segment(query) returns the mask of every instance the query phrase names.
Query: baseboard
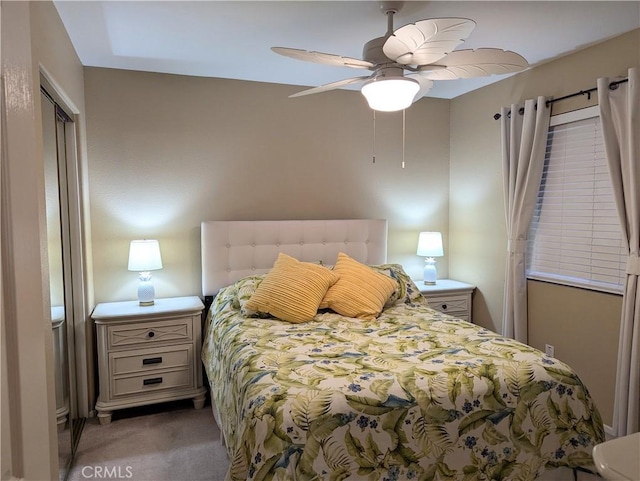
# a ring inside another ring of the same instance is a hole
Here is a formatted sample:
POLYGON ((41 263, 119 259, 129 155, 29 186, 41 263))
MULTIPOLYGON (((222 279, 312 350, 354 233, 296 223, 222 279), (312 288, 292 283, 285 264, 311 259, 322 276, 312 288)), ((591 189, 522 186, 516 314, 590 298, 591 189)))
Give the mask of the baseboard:
POLYGON ((607 441, 616 438, 617 436, 615 431, 614 428, 605 424, 604 426, 605 436, 605 440, 607 441))
MULTIPOLYGON (((10 468, 8 468, 1 472, 0 473, 0 479, 6 481, 23 481, 23 478, 18 478, 10 474, 10 468)), ((6 463, 9 464, 11 463, 6 463)), ((2 466, 5 467, 7 466, 2 466)))

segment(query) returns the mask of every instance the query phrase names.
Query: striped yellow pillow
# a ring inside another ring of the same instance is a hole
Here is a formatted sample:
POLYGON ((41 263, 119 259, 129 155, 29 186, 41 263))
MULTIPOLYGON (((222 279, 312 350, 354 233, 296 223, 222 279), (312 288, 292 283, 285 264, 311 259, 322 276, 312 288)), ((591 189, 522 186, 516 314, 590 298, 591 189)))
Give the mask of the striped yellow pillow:
POLYGON ((320 304, 320 308, 329 308, 344 316, 369 320, 374 319, 379 315, 387 301, 397 288, 397 281, 383 274, 377 272, 365 265, 340 252, 333 271, 339 275, 339 280, 328 290, 320 304))
POLYGON ((266 312, 279 319, 294 323, 309 322, 316 315, 318 307, 329 287, 337 281, 339 276, 323 266, 306 262, 301 262, 296 259, 285 254, 280 253, 273 267, 258 286, 255 292, 245 304, 246 308, 253 311, 266 312))

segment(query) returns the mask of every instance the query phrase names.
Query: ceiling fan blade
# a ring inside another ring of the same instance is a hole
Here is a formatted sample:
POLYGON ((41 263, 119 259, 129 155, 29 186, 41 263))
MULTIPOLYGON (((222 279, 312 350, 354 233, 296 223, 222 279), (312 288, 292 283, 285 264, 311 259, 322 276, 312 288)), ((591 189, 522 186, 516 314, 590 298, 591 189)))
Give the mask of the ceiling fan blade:
POLYGON ((414 97, 413 102, 414 102, 421 98, 430 91, 432 87, 434 82, 430 79, 418 73, 414 74, 409 74, 404 76, 415 80, 420 84, 420 88, 414 97))
POLYGON ((418 21, 414 24, 408 24, 396 30, 386 41, 383 46, 383 51, 386 56, 393 61, 403 65, 424 65, 434 63, 452 51, 468 37, 477 24, 472 20, 461 18, 437 18, 418 21))
POLYGON ((475 50, 462 50, 452 52, 433 65, 424 65, 417 67, 420 74, 428 79, 437 80, 449 80, 463 78, 469 78, 517 72, 528 67, 528 62, 520 55, 514 52, 491 48, 483 48, 475 50))
POLYGON ((339 88, 348 85, 365 81, 373 76, 361 76, 337 81, 309 89, 290 95, 289 98, 293 98, 307 95, 319 93, 339 88))
POLYGON ((283 47, 271 47, 271 50, 278 54, 299 60, 336 66, 343 66, 355 68, 369 69, 376 66, 373 63, 358 59, 336 55, 283 47))

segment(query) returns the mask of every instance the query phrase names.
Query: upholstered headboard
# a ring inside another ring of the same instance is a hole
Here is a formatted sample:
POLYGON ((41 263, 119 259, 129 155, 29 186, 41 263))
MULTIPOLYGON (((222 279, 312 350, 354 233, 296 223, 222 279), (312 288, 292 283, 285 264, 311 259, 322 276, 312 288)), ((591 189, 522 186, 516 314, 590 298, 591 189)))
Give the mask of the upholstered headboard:
POLYGON ((201 222, 202 283, 203 296, 215 296, 220 288, 231 284, 244 277, 268 272, 273 265, 279 253, 283 252, 301 261, 320 262, 326 265, 334 265, 339 252, 343 252, 362 263, 369 264, 381 264, 386 262, 387 242, 387 220, 298 220, 276 221, 217 221, 201 222))

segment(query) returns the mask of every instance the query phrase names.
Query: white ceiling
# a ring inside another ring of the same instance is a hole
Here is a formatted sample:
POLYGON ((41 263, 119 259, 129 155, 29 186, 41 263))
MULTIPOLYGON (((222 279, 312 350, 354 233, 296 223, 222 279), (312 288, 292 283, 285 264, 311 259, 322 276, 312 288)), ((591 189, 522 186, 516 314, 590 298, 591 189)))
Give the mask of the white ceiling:
MULTIPOLYGON (((55 4, 83 65, 90 66, 267 82, 312 87, 363 74, 362 70, 308 63, 280 56, 270 50, 270 46, 282 46, 362 58, 362 47, 368 40, 385 35, 387 20, 378 1, 80 1, 54 0, 55 4)), ((524 56, 531 65, 536 65, 640 27, 640 1, 477 1, 408 1, 395 17, 394 28, 426 18, 455 16, 473 19, 478 25, 460 49, 491 47, 514 51, 524 56)), ((436 82, 428 97, 452 98, 498 80, 504 76, 479 78, 436 82)))

